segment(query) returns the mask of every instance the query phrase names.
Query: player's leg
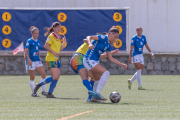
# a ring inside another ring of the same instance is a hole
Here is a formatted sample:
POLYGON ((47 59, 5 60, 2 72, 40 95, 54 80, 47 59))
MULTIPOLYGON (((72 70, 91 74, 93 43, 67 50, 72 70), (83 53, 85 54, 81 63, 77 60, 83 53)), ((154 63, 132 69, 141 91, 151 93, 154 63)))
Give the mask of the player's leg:
POLYGON ((35 76, 35 70, 28 70, 28 71, 30 78, 29 83, 32 93, 31 95, 34 97, 38 96, 37 95, 33 95, 35 86, 34 82, 35 76))
MULTIPOLYGON (((45 81, 46 73, 45 75, 45 70, 43 66, 40 66, 36 67, 36 69, 39 73, 41 76, 41 82, 44 82, 45 81)), ((46 96, 47 94, 46 90, 45 92, 46 85, 44 85, 42 86, 42 90, 41 94, 46 96)))
POLYGON ((97 74, 102 75, 97 86, 96 92, 98 93, 101 98, 101 100, 105 100, 107 99, 103 97, 100 93, 103 88, 105 85, 110 75, 109 71, 108 71, 103 67, 99 64, 96 65, 96 66, 89 70, 92 72, 92 73, 94 77, 96 73, 97 74))
MULTIPOLYGON (((135 72, 135 73, 131 79, 128 79, 128 87, 131 91, 131 86, 133 81, 137 79, 137 72, 135 72)), ((131 57, 132 61, 131 59, 132 63, 135 65, 135 63, 140 63, 140 59, 139 55, 135 55, 137 56, 132 56, 132 59, 131 57)), ((139 66, 135 66, 136 68, 136 70, 141 69, 137 67, 139 66)))
POLYGON ((46 97, 49 98, 57 98, 52 94, 56 86, 60 76, 60 68, 51 68, 50 70, 53 80, 50 84, 50 85, 48 93, 46 97))

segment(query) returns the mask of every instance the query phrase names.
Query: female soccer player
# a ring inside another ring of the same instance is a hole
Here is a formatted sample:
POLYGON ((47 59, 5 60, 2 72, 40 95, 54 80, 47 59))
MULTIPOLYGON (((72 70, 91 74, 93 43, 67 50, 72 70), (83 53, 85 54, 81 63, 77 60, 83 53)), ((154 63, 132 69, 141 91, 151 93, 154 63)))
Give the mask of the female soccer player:
MULTIPOLYGON (((85 39, 83 40, 85 43, 82 44, 76 51, 72 57, 70 61, 70 65, 74 72, 77 74, 78 74, 78 72, 81 77, 83 84, 88 90, 89 91, 93 91, 94 81, 94 79, 90 71, 88 72, 87 71, 83 64, 83 58, 86 53, 88 49, 88 44, 86 43, 88 41, 85 39), (90 83, 88 80, 88 73, 89 75, 91 78, 90 83)), ((101 54, 100 59, 106 58, 107 56, 107 54, 101 54)), ((112 50, 112 54, 115 54, 119 52, 119 50, 117 49, 113 51, 112 50)), ((87 102, 90 102, 91 100, 91 96, 90 96, 87 98, 87 102)), ((100 75, 99 78, 101 77, 100 75)))
MULTIPOLYGON (((106 52, 109 60, 110 61, 127 69, 127 65, 120 62, 112 57, 111 50, 111 45, 119 36, 119 30, 114 26, 112 26, 112 27, 107 35, 103 35, 103 34, 95 36, 88 36, 87 38, 89 46, 89 49, 83 59, 83 63, 86 69, 91 72, 94 77, 98 75, 101 75, 101 77, 99 81, 98 85, 96 89, 97 95, 98 93, 99 98, 97 97, 95 98, 102 100, 106 99, 100 94, 100 93, 102 89, 106 83, 108 78, 110 74, 106 69, 99 64, 99 59, 101 54, 105 52, 106 52), (94 41, 91 43, 92 38, 94 41)), ((88 91, 89 95, 93 96, 93 92, 92 94, 91 91, 88 91)))
POLYGON ((129 81, 128 79, 128 88, 131 89, 132 82, 136 79, 137 79, 138 83, 138 90, 146 90, 142 87, 141 82, 141 74, 143 71, 144 65, 143 50, 143 46, 145 45, 147 49, 151 54, 152 60, 154 57, 153 51, 152 53, 147 43, 146 38, 142 33, 143 31, 141 27, 139 27, 136 29, 137 35, 133 36, 132 39, 130 48, 129 61, 130 64, 133 63, 137 71, 129 81))
MULTIPOLYGON (((34 82, 35 76, 35 70, 36 70, 40 73, 41 77, 41 82, 43 82, 46 76, 45 71, 45 70, 41 61, 39 54, 40 45, 40 41, 37 39, 39 35, 39 31, 37 27, 33 26, 31 26, 30 29, 31 35, 32 33, 32 38, 28 39, 25 46, 25 54, 27 59, 26 62, 26 69, 27 69, 30 76, 30 80, 29 82, 32 93, 31 96, 35 97, 39 97, 38 96, 37 94, 33 94, 35 86, 34 82)), ((42 88, 42 95, 45 95, 46 97, 47 92, 45 92, 45 85, 43 85, 42 88)))
POLYGON ((61 24, 58 22, 54 22, 51 27, 52 28, 46 28, 47 32, 46 30, 45 36, 49 35, 44 46, 45 49, 49 51, 48 52, 46 56, 46 61, 48 69, 49 69, 52 76, 49 77, 45 79, 45 81, 38 84, 37 85, 34 90, 34 93, 36 93, 39 88, 43 85, 48 84, 46 83, 51 83, 49 89, 48 93, 46 97, 49 98, 57 98, 52 94, 54 90, 54 89, 56 86, 58 80, 60 76, 60 61, 58 60, 60 53, 64 48, 66 40, 65 34, 64 36, 63 34, 63 38, 64 40, 62 44, 61 43, 61 37, 59 33, 61 30, 61 24))

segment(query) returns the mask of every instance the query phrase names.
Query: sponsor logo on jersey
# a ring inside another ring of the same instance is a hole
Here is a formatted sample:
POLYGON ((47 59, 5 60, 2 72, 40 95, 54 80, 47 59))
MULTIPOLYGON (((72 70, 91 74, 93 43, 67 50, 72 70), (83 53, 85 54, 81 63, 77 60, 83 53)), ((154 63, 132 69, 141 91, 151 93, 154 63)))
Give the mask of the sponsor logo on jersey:
POLYGON ((105 36, 103 35, 100 36, 102 37, 100 38, 105 39, 105 36))
POLYGON ((140 41, 140 45, 143 45, 142 41, 141 43, 140 41))
POLYGON ((34 56, 38 56, 39 53, 38 52, 34 52, 33 55, 34 56))
POLYGON ((143 51, 143 48, 139 48, 139 51, 143 51))
POLYGON ((28 43, 27 41, 26 46, 29 46, 29 42, 28 43))

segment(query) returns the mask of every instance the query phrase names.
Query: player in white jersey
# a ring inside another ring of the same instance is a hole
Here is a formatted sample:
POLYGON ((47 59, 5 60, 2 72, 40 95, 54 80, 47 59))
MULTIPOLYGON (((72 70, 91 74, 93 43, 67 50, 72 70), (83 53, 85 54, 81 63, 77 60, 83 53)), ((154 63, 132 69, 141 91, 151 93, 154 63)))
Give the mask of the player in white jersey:
MULTIPOLYGON (((110 32, 106 35, 100 34, 102 35, 92 36, 88 36, 87 38, 89 46, 89 49, 83 59, 83 63, 86 69, 92 73, 95 79, 97 78, 95 77, 101 75, 101 77, 98 84, 95 92, 98 94, 96 95, 95 96, 95 98, 101 100, 105 100, 105 99, 100 93, 102 89, 106 83, 108 78, 110 75, 109 71, 108 71, 103 67, 99 64, 99 58, 102 53, 106 52, 108 57, 108 60, 127 69, 127 65, 120 62, 112 57, 111 50, 111 45, 119 36, 119 30, 114 26, 108 31, 110 32), (94 41, 91 43, 92 38, 94 41)), ((88 94, 94 96, 94 94, 90 91, 89 90, 88 94)))
MULTIPOLYGON (((28 39, 25 46, 25 54, 27 59, 26 60, 26 69, 27 69, 30 76, 30 80, 29 82, 32 93, 31 96, 34 97, 38 97, 38 95, 33 93, 34 91, 35 86, 34 82, 35 76, 35 70, 37 70, 40 74, 42 78, 41 77, 41 81, 44 81, 45 77, 46 77, 45 70, 41 61, 39 54, 40 45, 40 41, 37 39, 39 35, 39 31, 37 27, 33 26, 31 26, 30 31, 32 35, 32 38, 28 39)), ((42 88, 42 95, 47 95, 47 92, 45 90, 45 84, 42 88)))
POLYGON ((131 44, 129 58, 129 63, 131 64, 133 63, 137 71, 133 76, 132 78, 128 80, 128 88, 131 89, 132 82, 136 79, 137 79, 138 83, 138 90, 146 90, 142 87, 141 82, 141 75, 143 71, 144 65, 143 49, 144 44, 145 45, 147 49, 151 54, 152 60, 154 57, 153 51, 152 53, 151 50, 148 45, 146 39, 147 38, 143 35, 142 34, 143 31, 141 27, 139 27, 136 29, 137 35, 133 36, 132 41, 131 39, 131 44))

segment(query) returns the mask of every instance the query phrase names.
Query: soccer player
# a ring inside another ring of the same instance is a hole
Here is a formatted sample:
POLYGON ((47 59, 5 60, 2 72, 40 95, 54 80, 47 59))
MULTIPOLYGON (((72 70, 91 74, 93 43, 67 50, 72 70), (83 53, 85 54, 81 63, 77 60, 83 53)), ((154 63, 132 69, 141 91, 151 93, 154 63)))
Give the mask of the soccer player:
POLYGON ((59 33, 61 30, 61 26, 60 22, 54 22, 50 28, 46 28, 47 31, 46 31, 44 35, 46 36, 49 35, 47 38, 46 42, 44 46, 45 49, 49 51, 48 52, 46 56, 46 61, 48 69, 49 69, 52 76, 49 77, 45 79, 45 81, 38 84, 37 85, 34 90, 35 95, 37 91, 41 86, 42 86, 48 83, 50 83, 50 85, 48 93, 46 97, 49 98, 57 98, 52 94, 60 76, 60 61, 58 60, 60 53, 64 48, 66 40, 66 39, 65 35, 62 35, 64 40, 62 44, 61 43, 61 35, 59 33))
MULTIPOLYGON (((87 36, 88 44, 89 44, 89 48, 86 54, 83 59, 83 63, 86 69, 91 72, 94 77, 100 75, 101 75, 101 77, 97 86, 96 91, 99 96, 100 97, 96 99, 104 100, 105 99, 100 93, 102 89, 106 83, 108 78, 110 75, 109 71, 107 71, 104 67, 99 64, 99 59, 101 54, 105 52, 107 53, 108 59, 110 61, 127 69, 127 65, 120 62, 112 57, 111 48, 111 43, 112 45, 119 36, 119 30, 114 26, 112 26, 112 27, 106 35, 101 34, 96 36, 87 36), (92 38, 94 41, 91 43, 92 38)), ((90 90, 88 93, 89 95, 93 95, 93 92, 92 94, 90 90)))
MULTIPOLYGON (((37 94, 33 94, 35 86, 34 82, 35 76, 35 70, 36 70, 40 73, 41 77, 41 82, 43 82, 46 76, 45 71, 45 70, 41 61, 41 59, 39 55, 40 43, 39 39, 38 41, 39 32, 38 28, 34 26, 32 26, 30 27, 30 31, 32 35, 32 37, 31 38, 27 40, 25 47, 25 54, 27 59, 26 60, 26 68, 28 71, 30 77, 30 81, 29 82, 32 93, 31 96, 34 97, 38 97, 38 95, 37 94)), ((42 88, 42 95, 47 95, 47 92, 45 90, 45 85, 43 85, 42 88)))
POLYGON ((142 34, 143 31, 141 27, 139 27, 137 28, 136 29, 137 34, 132 37, 130 49, 129 58, 129 63, 131 64, 133 63, 137 71, 133 76, 132 78, 128 80, 128 88, 131 89, 132 82, 136 79, 137 79, 138 83, 138 90, 146 90, 142 87, 141 82, 141 75, 143 71, 144 65, 143 49, 144 44, 145 45, 147 49, 151 54, 152 60, 154 57, 153 51, 152 53, 151 50, 148 45, 146 39, 147 38, 143 35, 142 34))
MULTIPOLYGON (((78 74, 78 72, 81 77, 83 84, 88 90, 89 91, 93 91, 94 81, 93 75, 92 75, 90 71, 88 73, 87 71, 83 64, 83 58, 86 53, 88 49, 88 44, 86 43, 88 41, 85 39, 83 40, 85 43, 82 44, 76 51, 72 57, 70 61, 70 65, 74 72, 77 74, 78 74), (91 78, 90 83, 88 80, 88 74, 91 78)), ((87 97, 87 102, 96 101, 95 99, 91 99, 91 98, 90 94, 88 98, 87 97)), ((107 56, 107 54, 101 54, 100 59, 106 58, 107 56)), ((112 54, 115 54, 119 52, 119 50, 117 49, 113 51, 112 50, 112 54)), ((101 76, 99 75, 98 77, 100 78, 101 76)))

